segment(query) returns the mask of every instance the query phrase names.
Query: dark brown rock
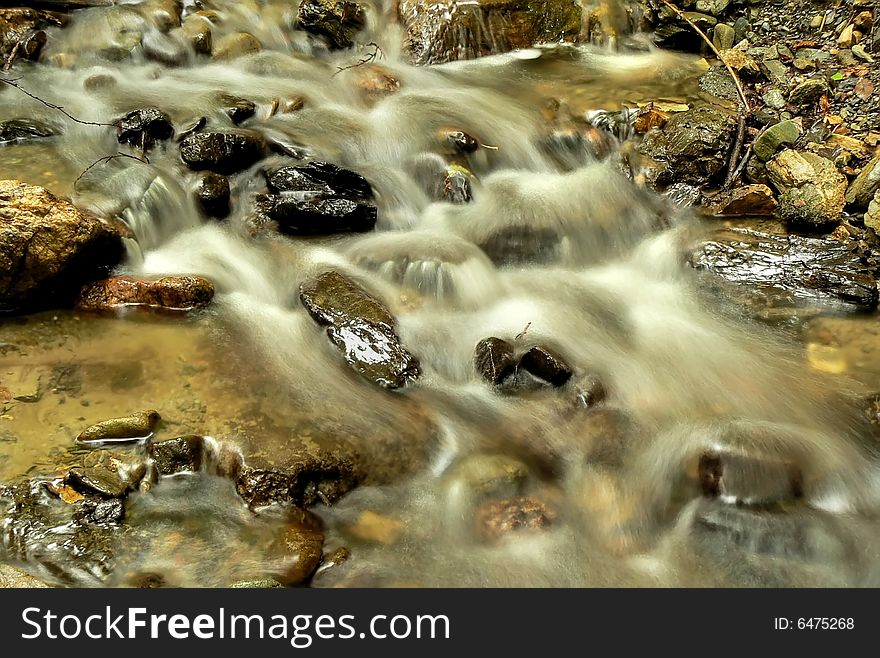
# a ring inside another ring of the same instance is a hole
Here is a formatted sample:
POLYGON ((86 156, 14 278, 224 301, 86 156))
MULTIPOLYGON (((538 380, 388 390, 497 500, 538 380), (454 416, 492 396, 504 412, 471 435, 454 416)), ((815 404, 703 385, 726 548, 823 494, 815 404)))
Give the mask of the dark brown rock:
POLYGON ((719 216, 767 216, 772 215, 778 205, 769 186, 759 184, 746 185, 712 197, 703 208, 703 213, 719 216))
POLYGON ((94 443, 144 439, 150 435, 161 418, 158 412, 154 410, 145 410, 128 416, 110 419, 92 425, 83 430, 77 437, 77 442, 94 443))
POLYGON ((500 385, 503 381, 514 373, 516 366, 516 362, 513 345, 502 339, 494 337, 489 337, 478 342, 475 348, 474 363, 477 370, 484 380, 494 385, 500 385))
POLYGON ((490 542, 495 541, 512 532, 537 531, 552 525, 557 515, 542 501, 532 497, 521 496, 486 503, 477 510, 475 521, 478 535, 483 539, 490 542))
POLYGON ((131 111, 116 122, 118 143, 130 144, 143 151, 147 151, 159 141, 170 139, 174 133, 174 128, 169 116, 157 108, 151 107, 131 111))
POLYGON ((172 276, 150 279, 131 276, 118 276, 91 283, 83 289, 77 308, 84 311, 104 311, 127 307, 145 307, 169 311, 189 311, 207 306, 214 297, 214 285, 204 277, 192 276, 172 276))
POLYGON ((307 311, 321 325, 336 325, 358 320, 372 324, 393 327, 395 322, 389 310, 381 301, 351 279, 335 271, 328 271, 301 285, 300 298, 307 311))
POLYGON ((572 376, 572 371, 559 354, 552 350, 543 346, 537 345, 530 348, 520 359, 519 368, 555 386, 560 386, 566 383, 572 376))
POLYGON ((353 46, 358 33, 365 26, 365 13, 362 7, 358 3, 345 0, 302 0, 299 7, 298 16, 298 27, 311 33, 325 38, 332 49, 345 49, 353 46))
POLYGON ((200 470, 203 460, 203 440, 201 436, 187 435, 171 439, 150 443, 149 453, 160 475, 170 475, 182 472, 196 472, 200 470))
POLYGON ((247 169, 263 157, 266 147, 262 139, 252 134, 225 132, 210 132, 206 131, 192 134, 183 140, 180 145, 181 158, 192 170, 208 170, 222 174, 230 174, 247 169))
POLYGON ((198 177, 195 190, 196 197, 203 212, 209 217, 220 219, 227 217, 230 212, 231 189, 228 178, 222 175, 211 172, 206 172, 198 177))

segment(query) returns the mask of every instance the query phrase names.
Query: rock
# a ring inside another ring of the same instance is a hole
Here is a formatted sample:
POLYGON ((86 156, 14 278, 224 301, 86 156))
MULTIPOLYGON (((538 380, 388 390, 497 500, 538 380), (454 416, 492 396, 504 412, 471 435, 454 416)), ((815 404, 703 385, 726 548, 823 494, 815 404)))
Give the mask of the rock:
POLYGON ((298 27, 308 32, 325 38, 332 49, 346 49, 353 46, 358 33, 365 25, 365 13, 363 8, 357 3, 346 0, 302 0, 299 6, 298 15, 298 27))
POLYGON ((820 226, 837 221, 844 207, 847 182, 845 177, 837 169, 833 162, 815 154, 790 150, 784 150, 767 163, 767 172, 770 180, 780 193, 779 204, 779 213, 785 220, 820 226))
POLYGON ((79 434, 76 440, 81 443, 117 442, 122 441, 135 441, 149 437, 153 432, 157 423, 161 418, 158 412, 154 410, 145 410, 128 416, 106 420, 88 427, 79 434))
POLYGON ((566 383, 573 374, 571 369, 555 351, 540 345, 531 347, 522 357, 519 364, 520 369, 531 374, 540 379, 558 387, 566 383))
POLYGON ((392 545, 398 542, 404 528, 404 523, 393 517, 377 513, 371 510, 362 511, 356 521, 348 528, 348 532, 355 537, 363 541, 376 544, 392 545))
POLYGON ((799 84, 792 90, 789 96, 789 101, 792 105, 799 106, 811 105, 817 102, 821 96, 831 92, 826 81, 821 78, 811 78, 799 84))
POLYGON ((115 526, 121 524, 125 517, 125 509, 123 501, 118 498, 113 498, 102 500, 89 497, 84 500, 80 509, 75 517, 88 523, 115 526))
POLYGON ((484 541, 493 542, 512 532, 531 531, 541 530, 553 524, 557 514, 542 501, 535 498, 522 496, 489 502, 480 507, 475 518, 477 533, 484 541))
POLYGON ((701 489, 704 495, 710 497, 718 497, 727 502, 751 505, 762 505, 801 498, 803 494, 803 478, 800 468, 794 463, 767 456, 740 454, 735 452, 712 450, 700 455, 697 471, 701 489))
POLYGON ((358 173, 338 167, 330 163, 318 162, 310 162, 309 164, 284 167, 268 172, 266 177, 270 190, 277 193, 284 192, 302 192, 323 197, 339 197, 358 200, 373 198, 373 191, 369 182, 358 173))
POLYGON ((170 276, 152 279, 123 275, 98 281, 84 287, 77 308, 83 311, 105 311, 128 307, 145 307, 167 311, 189 311, 207 306, 214 297, 214 285, 204 277, 192 276, 170 276))
POLYGON ((866 208, 880 187, 880 155, 877 155, 863 167, 859 174, 849 186, 846 192, 846 202, 851 205, 857 208, 866 208))
POLYGON ((608 393, 604 384, 600 378, 594 374, 590 374, 580 379, 576 385, 576 400, 579 406, 590 410, 606 400, 608 393))
POLYGON ((122 144, 129 144, 143 151, 148 151, 156 142, 170 139, 174 133, 174 128, 169 116, 157 108, 150 107, 142 109, 134 110, 115 122, 117 129, 117 141, 122 144))
POLYGON ((213 46, 213 59, 219 61, 226 61, 258 52, 262 49, 262 45, 254 35, 246 32, 234 32, 217 39, 213 46))
POLYGON ((16 49, 16 55, 29 59, 36 60, 46 42, 45 28, 60 25, 64 22, 59 16, 48 12, 22 7, 0 8, 0 57, 5 62, 16 49))
POLYGON ((265 144, 262 139, 252 134, 225 132, 204 132, 197 132, 185 138, 180 145, 181 159, 193 170, 208 170, 222 174, 230 174, 247 169, 263 157, 265 150, 265 144))
POLYGON ((388 96, 397 93, 401 88, 401 82, 393 71, 375 64, 369 64, 357 67, 355 84, 369 103, 375 103, 388 96))
POLYGON ((788 68, 781 61, 774 59, 767 59, 760 62, 759 66, 761 70, 773 84, 786 88, 789 86, 791 73, 788 68))
POLYGON ((197 180, 195 188, 196 198, 202 211, 209 217, 220 219, 227 217, 231 210, 230 205, 231 193, 229 181, 227 177, 211 172, 204 172, 197 180))
POLYGON ((537 228, 530 226, 505 226, 486 237, 479 245, 494 264, 501 266, 513 266, 539 263, 549 263, 558 259, 561 247, 561 236, 554 230, 547 228, 537 228))
POLYGON ((874 24, 874 18, 871 11, 861 11, 855 18, 853 22, 854 29, 857 30, 863 34, 870 32, 874 24))
POLYGON ((394 330, 394 320, 387 308, 382 303, 353 281, 335 271, 328 271, 301 285, 300 299, 309 313, 319 324, 328 325, 327 334, 331 341, 344 355, 347 363, 363 377, 385 388, 399 388, 420 375, 419 361, 403 348, 394 330))
POLYGON ((0 589, 26 589, 49 588, 47 584, 26 572, 7 564, 0 563, 0 589))
POLYGON ((72 468, 68 473, 66 479, 68 484, 84 494, 96 494, 109 498, 124 498, 129 490, 128 484, 119 474, 108 469, 100 468, 72 468))
POLYGON ((478 453, 463 458, 456 462, 443 476, 444 487, 450 495, 464 494, 478 498, 519 496, 529 474, 528 468, 520 460, 506 455, 478 453))
POLYGON ((854 25, 849 23, 841 32, 837 39, 837 44, 839 48, 849 48, 853 45, 854 37, 853 39, 854 25))
POLYGON ((346 547, 339 547, 330 553, 323 556, 320 564, 314 575, 312 582, 314 583, 318 578, 322 577, 329 572, 334 571, 348 560, 351 556, 351 551, 346 547))
POLYGON ((202 16, 195 14, 191 14, 183 20, 181 28, 183 34, 192 47, 194 52, 198 54, 211 55, 213 46, 213 40, 210 20, 202 16))
POLYGON ((673 205, 684 208, 692 207, 698 204, 703 196, 700 187, 686 183, 674 183, 664 190, 663 196, 670 201, 673 205))
POLYGON ((458 130, 443 131, 443 138, 457 153, 468 154, 477 151, 480 147, 480 142, 466 132, 458 130))
POLYGON ((765 297, 771 305, 792 307, 806 303, 823 304, 847 310, 873 310, 877 304, 877 290, 874 269, 865 263, 857 251, 855 241, 838 234, 819 236, 787 234, 780 228, 774 232, 748 227, 720 228, 694 251, 690 260, 694 267, 707 270, 731 282, 748 286, 765 297))
POLYGON ((4 145, 15 142, 29 141, 54 136, 55 130, 47 124, 37 120, 24 118, 5 120, 0 123, 0 145, 4 145))
POLYGON ((149 447, 149 453, 160 475, 170 475, 183 472, 196 472, 200 470, 203 460, 203 440, 201 436, 187 435, 171 439, 151 443, 149 447))
POLYGON ((880 235, 880 190, 878 190, 870 204, 864 216, 864 221, 865 225, 872 229, 880 235))
POLYGON ((734 46, 735 32, 733 27, 724 23, 720 23, 715 26, 713 34, 713 45, 720 51, 728 50, 734 46))
POLYGON ((294 518, 281 532, 276 540, 268 548, 267 554, 271 562, 277 564, 278 574, 273 574, 281 584, 289 586, 301 584, 308 580, 316 570, 321 561, 324 538, 320 528, 320 521, 311 514, 302 510, 295 510, 292 514, 294 518))
POLYGON ((251 580, 238 582, 230 585, 230 588, 257 589, 264 589, 281 588, 284 586, 275 579, 263 579, 259 580, 251 580))
POLYGON ((768 106, 774 109, 784 109, 786 102, 782 92, 777 89, 771 89, 762 95, 763 102, 768 106))
POLYGON ((715 179, 727 164, 727 155, 732 143, 737 121, 732 113, 706 104, 700 104, 688 111, 674 114, 663 128, 650 131, 638 149, 661 165, 654 178, 654 184, 665 185, 675 182, 685 182, 697 184, 704 184, 715 179))
POLYGON ((725 66, 721 64, 716 64, 710 68, 699 80, 699 85, 702 90, 713 96, 729 100, 736 100, 740 97, 734 80, 725 66))
POLYGON ((571 0, 480 0, 464 4, 449 0, 433 3, 422 0, 403 0, 398 7, 398 15, 406 34, 404 47, 416 65, 436 64, 500 53, 519 48, 528 48, 538 43, 571 42, 577 40, 581 28, 582 8, 571 0))
POLYGON ((803 132, 800 125, 792 120, 786 120, 775 124, 762 131, 755 140, 753 144, 753 152, 759 159, 765 162, 771 159, 781 146, 794 146, 800 138, 803 132))
POLYGON ((185 39, 177 38, 156 29, 152 29, 145 32, 141 43, 144 55, 147 59, 164 65, 168 67, 180 67, 189 63, 190 55, 185 39))
POLYGON ((514 354, 514 348, 510 343, 500 338, 491 337, 479 341, 475 348, 474 362, 477 370, 484 380, 496 386, 501 384, 505 379, 513 374, 517 364, 514 354))
POLYGON ((237 125, 254 116, 256 112, 256 104, 244 98, 226 95, 222 95, 218 100, 222 110, 230 119, 233 123, 237 125))
POLYGON ((474 178, 473 174, 468 170, 463 167, 456 165, 450 165, 446 170, 438 189, 434 190, 434 198, 448 203, 459 204, 465 204, 473 200, 472 181, 474 178))
POLYGON ((635 119, 633 125, 634 130, 639 134, 644 134, 655 127, 659 128, 663 126, 667 123, 670 114, 658 108, 652 103, 640 110, 635 119))
POLYGON ((778 205, 770 188, 762 184, 746 185, 712 197, 704 207, 703 211, 708 214, 719 216, 767 216, 772 215, 778 205))
POLYGON ((697 0, 695 8, 697 12, 700 12, 714 16, 719 16, 724 13, 730 3, 730 0, 697 0))
POLYGON ((69 202, 56 197, 43 188, 12 180, 0 181, 0 313, 69 303, 83 284, 103 276, 122 259, 124 249, 118 232, 91 214, 77 209, 69 202))

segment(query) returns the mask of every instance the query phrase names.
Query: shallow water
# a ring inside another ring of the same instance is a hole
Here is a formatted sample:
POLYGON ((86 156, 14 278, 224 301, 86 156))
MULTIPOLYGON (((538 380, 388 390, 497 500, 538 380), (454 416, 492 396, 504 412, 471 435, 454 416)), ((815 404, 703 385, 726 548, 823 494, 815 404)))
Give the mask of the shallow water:
MULTIPOLYGON (((6 87, 0 95, 0 119, 31 115, 58 124, 63 135, 39 144, 0 147, 0 176, 41 184, 101 213, 120 216, 137 236, 124 271, 139 274, 197 273, 212 279, 219 293, 210 310, 185 319, 137 314, 116 318, 62 311, 3 321, 0 331, 0 370, 9 378, 40 373, 38 401, 5 403, 0 420, 0 481, 51 472, 66 459, 76 433, 90 423, 146 407, 161 410, 160 439, 196 432, 242 453, 282 451, 289 436, 333 431, 368 456, 366 482, 334 504, 315 507, 327 530, 325 552, 345 545, 352 558, 315 579, 313 585, 650 586, 878 586, 878 496, 872 437, 858 400, 880 386, 880 353, 874 353, 876 318, 819 316, 798 332, 750 321, 685 264, 685 253, 704 228, 698 219, 632 182, 615 138, 586 124, 584 113, 652 100, 695 98, 696 61, 664 53, 560 46, 428 68, 411 68, 398 59, 399 30, 372 9, 369 37, 383 46, 381 64, 400 80, 400 92, 377 98, 359 87, 364 71, 356 51, 325 55, 289 27, 289 3, 272 3, 260 13, 252 3, 214 2, 224 21, 214 35, 246 28, 260 38, 267 50, 223 64, 187 55, 187 65, 171 68, 142 59, 112 62, 102 48, 128 30, 156 29, 128 6, 83 11, 49 42, 56 66, 20 64, 21 84, 84 120, 105 123, 134 108, 158 104, 180 125, 202 116, 231 128, 216 99, 220 92, 239 94, 259 104, 247 127, 297 145, 312 157, 359 171, 376 188, 379 220, 375 234, 304 240, 248 232, 251 198, 263 185, 261 166, 232 177, 234 215, 221 224, 202 218, 188 190, 194 177, 179 161, 174 143, 149 152, 149 163, 123 158, 97 162, 120 151, 112 128, 78 124, 6 87), (380 391, 350 372, 296 300, 300 282, 329 267, 348 272, 382 297, 394 313, 402 341, 421 361, 423 376, 401 392, 380 391), (702 495, 697 471, 701 456, 715 450, 797 464, 803 496, 780 505, 739 505, 702 495), (486 336, 500 336, 523 348, 539 342, 557 349, 576 373, 563 388, 504 394, 484 384, 473 368, 474 345, 486 336), (548 527, 493 537, 480 522, 487 503, 500 496, 542 501, 548 527), (431 162, 465 164, 477 178, 471 204, 434 203, 426 190, 431 162), (464 464, 485 455, 510 457, 520 470, 515 479, 475 489, 464 464), (498 235, 524 235, 524 246, 507 265, 495 265, 481 247, 498 235), (455 155, 438 131, 463 129, 485 145, 469 156, 455 155), (582 403, 591 376, 602 380, 609 397, 596 409, 582 403), (271 115, 272 99, 305 98, 301 112, 271 115), (406 453, 408 466, 396 470, 370 451, 406 453), (554 131, 577 139, 547 141, 554 131)), ((224 479, 204 473, 167 480, 129 499, 128 523, 136 534, 120 538, 118 568, 102 582, 127 585, 130 572, 160 573, 166 585, 221 585, 273 572, 264 554, 281 512, 248 510, 224 479), (199 551, 175 551, 181 542, 199 545, 199 551)))

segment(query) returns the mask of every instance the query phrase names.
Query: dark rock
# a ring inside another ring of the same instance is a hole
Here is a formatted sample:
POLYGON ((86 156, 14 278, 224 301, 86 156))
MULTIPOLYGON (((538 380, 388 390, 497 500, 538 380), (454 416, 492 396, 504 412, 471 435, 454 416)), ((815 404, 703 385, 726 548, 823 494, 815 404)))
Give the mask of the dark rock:
POLYGON ((477 510, 475 521, 478 535, 484 540, 490 542, 495 541, 514 531, 537 531, 552 525, 557 516, 556 512, 552 510, 541 500, 530 497, 521 496, 486 503, 477 510))
POLYGON ((120 143, 129 144, 143 151, 147 151, 159 141, 170 139, 174 133, 174 128, 169 116, 157 108, 151 107, 132 111, 116 121, 117 131, 117 138, 120 143))
POLYGON ((54 136, 55 130, 50 126, 37 120, 24 118, 12 119, 0 122, 0 145, 3 145, 14 142, 27 141, 54 136))
POLYGON ((374 228, 377 220, 377 208, 371 204, 336 197, 326 198, 300 199, 293 196, 273 195, 263 195, 257 198, 258 213, 269 220, 277 222, 280 232, 291 235, 328 235, 337 233, 368 232, 374 228))
POLYGON ((728 153, 732 144, 737 122, 733 113, 707 104, 700 104, 688 111, 674 114, 663 127, 650 131, 640 146, 640 151, 657 162, 660 167, 652 182, 660 186, 678 182, 684 182, 702 185, 715 180, 727 164, 728 153))
POLYGON ((228 178, 222 175, 211 172, 207 172, 199 176, 195 189, 196 197, 203 212, 209 217, 221 219, 227 217, 231 211, 230 204, 231 192, 228 178))
POLYGON ((878 295, 875 277, 875 269, 867 265, 856 251, 855 240, 834 236, 810 236, 767 231, 749 227, 731 227, 717 230, 711 239, 700 245, 691 257, 693 267, 710 271, 729 281, 750 286, 767 296, 774 305, 796 306, 805 302, 822 303, 847 309, 870 310, 876 308, 878 295))
POLYGON ((190 44, 195 53, 205 55, 211 55, 213 47, 213 36, 211 28, 211 22, 206 17, 196 14, 190 14, 182 21, 181 30, 183 35, 190 44))
POLYGON ((327 554, 323 555, 321 562, 314 575, 313 582, 322 577, 329 572, 337 569, 351 557, 351 550, 345 547, 340 547, 327 554))
POLYGON ((530 348, 520 359, 519 368, 555 386, 560 386, 566 383, 573 374, 571 369, 555 351, 542 346, 537 345, 530 348))
POLYGON ((300 192, 325 197, 339 197, 356 200, 365 200, 373 197, 373 191, 369 182, 358 173, 340 168, 333 164, 321 162, 312 162, 302 165, 284 167, 268 172, 266 176, 269 188, 274 192, 300 192))
POLYGON ((254 116, 256 112, 256 104, 244 98, 224 95, 220 99, 221 108, 234 124, 239 124, 254 116))
POLYGON ((508 377, 513 374, 516 367, 516 362, 513 345, 501 338, 489 337, 478 342, 475 348, 474 363, 477 370, 484 380, 494 385, 499 385, 508 377))
POLYGON ((101 499, 86 498, 82 503, 74 518, 90 523, 113 525, 119 525, 125 519, 125 510, 124 503, 119 498, 101 499))
POLYGON ((465 4, 445 2, 435 4, 421 0, 405 0, 399 3, 398 15, 406 33, 405 47, 414 63, 422 65, 443 63, 456 60, 471 59, 521 48, 528 48, 538 43, 571 42, 577 40, 582 26, 582 7, 570 0, 482 0, 465 4))
POLYGON ((103 276, 123 258, 124 250, 119 233, 90 213, 78 210, 69 202, 58 198, 42 188, 10 180, 0 182, 0 311, 15 311, 69 303, 84 283, 103 276))
POLYGON ((93 467, 91 468, 72 468, 68 473, 66 479, 69 484, 80 492, 87 494, 96 494, 109 498, 124 498, 129 490, 128 483, 116 472, 103 468, 93 467))
POLYGON ((43 29, 52 26, 61 25, 64 21, 57 15, 44 11, 23 7, 0 8, 0 57, 5 62, 15 50, 17 56, 29 59, 36 60, 46 42, 46 34, 43 29))
POLYGON ((552 262, 559 258, 561 236, 551 229, 537 228, 529 226, 507 226, 493 233, 478 245, 496 265, 511 265, 538 264, 552 262))
POLYGON ((767 216, 772 215, 777 206, 772 190, 765 185, 756 184, 754 185, 746 185, 712 197, 703 208, 703 213, 719 216, 767 216))
POLYGON ((353 46, 358 32, 365 26, 365 13, 362 7, 357 3, 346 0, 302 0, 299 7, 298 16, 298 27, 312 34, 325 37, 331 48, 338 49, 345 49, 353 46))
POLYGON ((479 141, 470 135, 462 131, 450 131, 445 134, 446 141, 453 146, 456 151, 460 153, 467 154, 472 153, 479 149, 480 145, 479 141))
POLYGON ((675 183, 667 187, 663 194, 663 196, 676 206, 683 208, 689 208, 698 204, 703 196, 700 187, 686 183, 675 183))
POLYGON ((831 93, 826 81, 821 78, 811 78, 797 85, 791 92, 789 96, 789 102, 793 105, 798 106, 811 105, 817 102, 821 96, 831 93))
POLYGON ((312 317, 320 324, 329 325, 327 332, 330 339, 344 355, 347 363, 362 376, 385 388, 399 388, 420 375, 419 361, 403 348, 394 330, 394 320, 387 308, 378 300, 354 282, 338 273, 330 270, 301 286, 300 299, 312 317))
POLYGON ((181 158, 193 170, 208 170, 222 174, 230 174, 247 169, 263 157, 265 150, 265 144, 262 139, 252 134, 225 132, 197 132, 184 139, 180 144, 181 158))
POLYGON ((796 499, 803 497, 803 478, 800 468, 794 463, 758 455, 749 455, 726 451, 709 451, 700 456, 698 466, 698 476, 703 494, 710 497, 719 497, 728 502, 763 505, 770 503, 796 499))
POLYGON ((200 470, 203 459, 203 438, 195 435, 188 435, 149 444, 149 453, 160 475, 169 475, 182 472, 196 472, 200 470))
POLYGON ((146 438, 151 435, 161 416, 154 410, 145 410, 128 416, 106 420, 88 427, 77 436, 77 441, 84 443, 109 442, 135 440, 146 438))
POLYGON ((214 285, 204 277, 192 276, 171 276, 152 279, 123 275, 90 283, 83 289, 77 308, 84 311, 104 311, 127 307, 145 307, 169 311, 189 311, 207 306, 214 297, 214 285))

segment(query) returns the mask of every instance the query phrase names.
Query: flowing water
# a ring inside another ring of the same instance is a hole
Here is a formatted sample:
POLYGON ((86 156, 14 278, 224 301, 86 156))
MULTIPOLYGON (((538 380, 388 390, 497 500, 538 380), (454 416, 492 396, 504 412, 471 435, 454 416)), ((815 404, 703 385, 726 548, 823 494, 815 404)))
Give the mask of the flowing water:
MULTIPOLYGON (((680 101, 696 97, 697 61, 651 49, 556 46, 425 68, 408 67, 397 52, 401 29, 385 18, 388 7, 370 7, 367 40, 382 45, 377 63, 401 83, 398 92, 380 96, 369 88, 370 66, 352 66, 371 49, 324 54, 290 24, 294 3, 214 1, 210 7, 222 17, 213 37, 245 29, 262 40, 264 51, 224 63, 197 57, 127 5, 76 12, 70 26, 53 34, 43 58, 55 65, 18 63, 19 85, 86 121, 108 124, 132 108, 159 106, 181 126, 202 116, 232 128, 217 99, 226 92, 258 104, 246 128, 364 175, 376 190, 379 219, 375 233, 324 239, 297 239, 251 232, 247 219, 266 161, 232 178, 233 215, 222 224, 202 218, 189 191, 194 175, 181 164, 173 142, 149 152, 149 163, 123 157, 98 161, 121 150, 112 128, 74 122, 9 87, 0 92, 0 118, 35 117, 57 126, 60 138, 0 149, 0 176, 40 184, 104 215, 122 217, 134 234, 123 271, 138 274, 198 273, 214 281, 218 294, 210 310, 184 319, 157 316, 96 317, 64 310, 6 321, 0 327, 0 370, 41 372, 41 398, 8 406, 0 419, 0 480, 49 471, 88 423, 150 407, 161 410, 165 437, 198 432, 222 446, 255 445, 282 452, 294 428, 333 426, 366 454, 381 427, 384 451, 415 454, 404 475, 378 472, 332 505, 314 507, 326 529, 325 552, 345 545, 353 557, 314 579, 313 585, 580 586, 879 585, 880 494, 870 432, 856 400, 880 383, 880 365, 871 353, 872 319, 819 318, 803 336, 752 321, 684 263, 688 249, 703 229, 697 218, 637 184, 618 131, 596 130, 582 117, 658 99, 680 101), (396 316, 402 343, 420 358, 423 375, 401 391, 385 392, 352 374, 296 299, 300 282, 329 267, 346 272, 383 297, 396 316), (473 366, 474 345, 487 336, 554 347, 573 368, 576 377, 563 387, 500 393, 482 381, 473 366), (547 528, 490 537, 478 521, 497 492, 538 502, 547 528), (701 494, 705 454, 732 454, 741 460, 739 502, 701 494), (453 161, 468 166, 476 182, 468 205, 432 201, 432 175, 453 161), (183 57, 173 68, 147 59, 138 50, 122 63, 111 56, 130 30, 183 57), (797 465, 799 495, 773 504, 749 504, 749 496, 779 485, 778 463, 797 465), (517 476, 472 486, 481 463, 507 459, 517 476), (450 152, 443 130, 464 130, 484 145, 465 158, 450 152), (516 235, 520 248, 500 266, 478 247, 516 235), (590 382, 598 377, 608 394, 599 408, 584 404, 590 382), (273 100, 305 99, 298 112, 273 113, 273 100)), ((278 569, 265 554, 280 511, 249 511, 226 480, 207 474, 175 477, 128 500, 130 534, 119 536, 116 571, 96 581, 124 585, 130 571, 155 572, 167 584, 220 585, 278 569)), ((94 584, 91 575, 73 575, 73 583, 94 584)))

